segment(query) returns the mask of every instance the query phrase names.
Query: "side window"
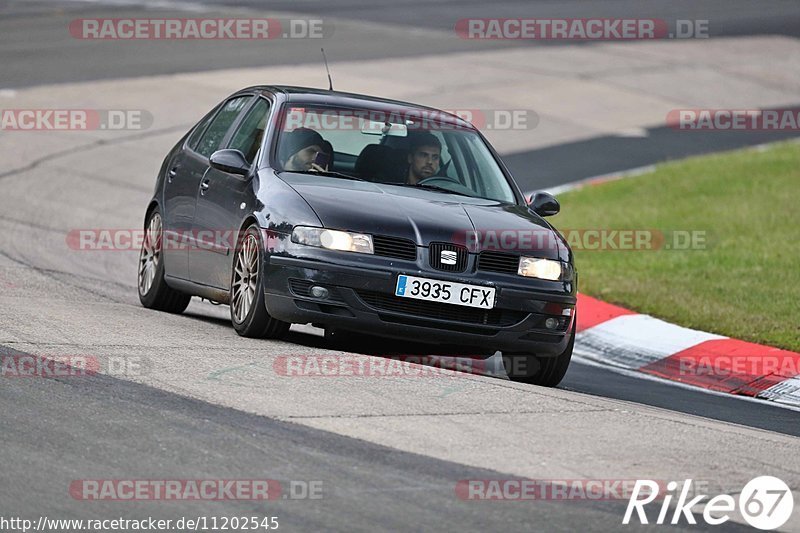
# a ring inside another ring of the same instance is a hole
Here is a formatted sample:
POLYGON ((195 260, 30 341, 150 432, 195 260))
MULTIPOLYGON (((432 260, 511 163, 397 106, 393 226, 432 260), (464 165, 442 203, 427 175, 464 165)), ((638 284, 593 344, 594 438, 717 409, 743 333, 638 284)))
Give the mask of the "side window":
POLYGON ((443 135, 444 139, 443 146, 443 162, 449 162, 446 175, 460 183, 472 191, 480 195, 484 194, 484 187, 483 182, 480 178, 480 173, 473 163, 474 158, 471 156, 470 147, 466 145, 462 134, 456 133, 447 133, 443 135), (444 160, 445 148, 447 145, 447 152, 449 159, 444 160))
POLYGON ((244 155, 247 161, 252 164, 256 154, 261 144, 266 127, 270 105, 268 101, 260 97, 256 103, 243 121, 233 137, 228 148, 235 149, 241 151, 244 155))
POLYGON ((207 127, 214 118, 215 117, 220 106, 217 106, 201 120, 201 122, 197 124, 188 141, 187 144, 190 149, 196 151, 201 136, 207 127))
POLYGON ((204 157, 208 157, 219 149, 221 142, 241 111, 252 97, 248 95, 232 99, 224 104, 202 136, 195 150, 204 157))

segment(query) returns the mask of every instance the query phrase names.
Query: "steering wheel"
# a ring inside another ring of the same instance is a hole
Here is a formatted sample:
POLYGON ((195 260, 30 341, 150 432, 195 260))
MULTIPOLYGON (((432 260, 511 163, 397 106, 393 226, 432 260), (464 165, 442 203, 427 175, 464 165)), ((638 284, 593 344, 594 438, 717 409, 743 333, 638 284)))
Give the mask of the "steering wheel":
POLYGON ((436 181, 448 183, 452 183, 457 185, 460 187, 464 186, 457 180, 451 177, 447 176, 432 176, 427 178, 426 178, 417 182, 418 185, 422 185, 427 184, 436 185, 436 181))
POLYGON ((436 186, 455 193, 460 193, 465 195, 474 197, 476 193, 474 191, 460 183, 457 179, 447 176, 432 176, 417 182, 417 185, 426 185, 436 186))

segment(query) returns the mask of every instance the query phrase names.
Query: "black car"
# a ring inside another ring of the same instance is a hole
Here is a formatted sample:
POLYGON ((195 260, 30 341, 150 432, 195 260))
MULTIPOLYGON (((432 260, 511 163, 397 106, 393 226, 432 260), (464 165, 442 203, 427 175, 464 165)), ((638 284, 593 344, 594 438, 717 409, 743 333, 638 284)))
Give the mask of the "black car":
POLYGON ((145 215, 146 236, 139 261, 139 297, 145 307, 176 313, 184 311, 192 295, 229 305, 234 328, 242 336, 276 338, 286 333, 291 323, 312 323, 329 331, 360 332, 427 343, 467 346, 484 353, 502 350, 507 373, 512 379, 549 386, 558 384, 568 368, 575 338, 577 277, 571 251, 561 235, 541 217, 558 213, 558 201, 544 192, 526 200, 494 150, 476 128, 453 114, 407 103, 335 91, 283 86, 260 86, 241 90, 218 105, 182 138, 165 159, 145 215))

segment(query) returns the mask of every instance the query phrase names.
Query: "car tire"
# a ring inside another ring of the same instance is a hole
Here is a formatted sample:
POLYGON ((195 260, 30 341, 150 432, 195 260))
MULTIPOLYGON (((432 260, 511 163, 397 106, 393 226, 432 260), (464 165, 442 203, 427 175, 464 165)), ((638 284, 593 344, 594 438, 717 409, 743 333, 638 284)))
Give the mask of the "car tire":
POLYGON ((503 362, 506 373, 510 379, 514 381, 549 387, 555 387, 561 382, 569 367, 574 346, 577 319, 573 317, 573 324, 568 345, 562 353, 553 357, 540 357, 528 354, 503 353, 503 362))
POLYGON ((258 338, 280 338, 288 332, 290 324, 273 318, 268 314, 265 304, 262 254, 264 249, 259 226, 253 223, 244 233, 238 243, 232 266, 230 292, 230 311, 232 324, 237 333, 243 337, 258 338))
POLYGON ((146 230, 139 257, 137 282, 140 301, 144 307, 177 314, 182 313, 188 305, 192 296, 169 287, 164 278, 164 265, 162 253, 163 231, 163 226, 159 208, 154 208, 148 216, 146 230))

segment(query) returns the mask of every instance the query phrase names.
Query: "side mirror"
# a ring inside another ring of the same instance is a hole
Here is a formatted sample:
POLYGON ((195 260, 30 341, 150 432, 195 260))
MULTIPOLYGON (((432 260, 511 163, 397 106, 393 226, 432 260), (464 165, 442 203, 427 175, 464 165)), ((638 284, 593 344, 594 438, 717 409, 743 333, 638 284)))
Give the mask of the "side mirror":
POLYGON ((560 204, 554 196, 545 192, 536 192, 528 203, 529 208, 539 215, 543 217, 557 215, 560 211, 560 204))
POLYGON ((239 150, 231 149, 225 149, 214 152, 211 156, 209 160, 211 167, 220 171, 236 175, 244 176, 248 174, 251 165, 247 161, 244 156, 239 150))

